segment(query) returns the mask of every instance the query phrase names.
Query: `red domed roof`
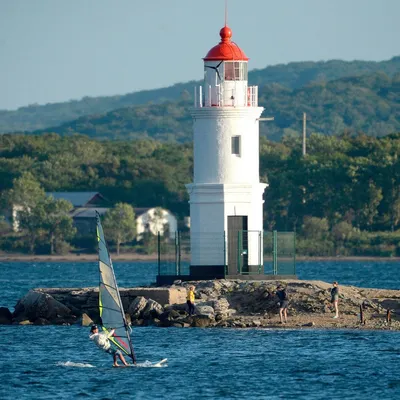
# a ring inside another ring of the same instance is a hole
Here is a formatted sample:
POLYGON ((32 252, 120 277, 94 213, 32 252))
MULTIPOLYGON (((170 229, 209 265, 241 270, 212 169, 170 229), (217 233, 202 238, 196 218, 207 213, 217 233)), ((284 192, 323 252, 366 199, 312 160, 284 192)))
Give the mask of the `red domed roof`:
POLYGON ((231 41, 232 33, 231 29, 227 25, 220 30, 221 42, 215 46, 209 51, 204 59, 206 61, 232 60, 244 61, 248 61, 249 59, 241 49, 237 45, 237 44, 231 41))

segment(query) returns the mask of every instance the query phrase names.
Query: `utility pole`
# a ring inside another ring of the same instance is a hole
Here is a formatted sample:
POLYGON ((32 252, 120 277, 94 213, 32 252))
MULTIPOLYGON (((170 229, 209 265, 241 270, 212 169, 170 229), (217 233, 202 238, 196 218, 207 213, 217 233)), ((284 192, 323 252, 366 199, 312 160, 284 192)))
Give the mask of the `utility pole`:
POLYGON ((303 133, 302 148, 302 152, 303 158, 306 154, 306 126, 307 116, 305 112, 303 114, 303 133))

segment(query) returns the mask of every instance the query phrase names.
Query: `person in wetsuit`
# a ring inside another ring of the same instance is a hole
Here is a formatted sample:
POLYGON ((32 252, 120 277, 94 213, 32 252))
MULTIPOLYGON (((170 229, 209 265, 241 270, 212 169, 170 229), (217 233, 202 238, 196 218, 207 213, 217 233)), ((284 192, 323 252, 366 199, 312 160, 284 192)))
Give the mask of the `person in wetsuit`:
POLYGON ((120 350, 115 350, 117 349, 112 348, 109 338, 113 336, 115 331, 114 329, 107 333, 99 333, 97 325, 93 325, 91 328, 89 338, 94 341, 97 346, 104 351, 113 356, 114 363, 113 364, 114 367, 118 367, 117 358, 119 358, 124 365, 129 366, 125 359, 120 350))

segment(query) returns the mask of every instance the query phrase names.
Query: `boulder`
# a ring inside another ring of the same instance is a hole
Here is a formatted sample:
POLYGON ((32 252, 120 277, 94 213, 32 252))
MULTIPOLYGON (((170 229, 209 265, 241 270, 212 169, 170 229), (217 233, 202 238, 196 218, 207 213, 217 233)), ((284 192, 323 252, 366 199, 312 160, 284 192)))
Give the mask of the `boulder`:
POLYGON ((125 314, 125 318, 128 325, 131 325, 132 322, 130 314, 126 313, 125 314))
POLYGON ((143 318, 146 319, 158 318, 164 311, 163 307, 158 303, 155 301, 151 299, 149 299, 144 309, 143 310, 143 318))
POLYGON ((55 319, 71 317, 71 310, 63 304, 53 298, 51 295, 37 291, 31 290, 22 299, 18 301, 13 314, 13 319, 17 321, 27 320, 34 321, 39 318, 43 318, 50 321, 55 319))
POLYGON ((214 311, 213 307, 206 305, 199 305, 197 306, 196 307, 196 315, 202 316, 206 316, 214 318, 214 311))
POLYGON ((27 320, 22 320, 17 324, 22 325, 32 325, 33 323, 31 321, 27 320))
POLYGON ((197 315, 193 317, 193 319, 192 326, 197 327, 209 327, 212 323, 213 321, 208 316, 202 315, 197 315))
POLYGON ((0 307, 0 324, 7 325, 11 324, 12 322, 12 314, 7 307, 0 307))
POLYGON ((169 321, 177 319, 181 317, 181 315, 178 311, 171 309, 173 310, 165 311, 161 314, 160 313, 159 319, 162 321, 169 320, 169 321))
POLYGON ((165 307, 166 312, 167 311, 169 310, 184 311, 186 312, 188 309, 188 307, 186 303, 179 303, 177 304, 166 305, 165 307))
POLYGON ((82 326, 86 326, 84 327, 90 326, 94 323, 92 319, 85 313, 83 313, 82 316, 82 326))
POLYGON ((226 317, 229 313, 229 308, 230 306, 228 301, 226 298, 223 298, 213 301, 213 306, 215 314, 220 314, 222 317, 226 317))
POLYGON ((138 296, 133 300, 128 309, 128 313, 131 317, 132 321, 134 319, 139 319, 140 316, 147 304, 147 300, 142 296, 138 296))
POLYGON ((39 317, 41 318, 37 318, 33 323, 35 325, 50 325, 50 323, 47 319, 43 318, 39 317))

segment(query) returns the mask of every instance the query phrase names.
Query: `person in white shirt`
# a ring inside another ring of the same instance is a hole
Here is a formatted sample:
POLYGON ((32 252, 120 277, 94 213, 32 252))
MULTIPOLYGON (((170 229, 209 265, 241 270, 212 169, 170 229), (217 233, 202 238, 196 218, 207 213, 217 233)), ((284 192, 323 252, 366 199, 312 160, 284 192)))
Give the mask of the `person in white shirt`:
POLYGON ((94 341, 97 346, 104 351, 112 355, 114 361, 113 366, 118 368, 117 356, 125 366, 129 366, 125 359, 120 350, 116 350, 112 348, 110 343, 109 338, 112 337, 115 331, 113 328, 108 334, 104 333, 99 333, 98 328, 95 324, 91 328, 89 338, 94 341))

